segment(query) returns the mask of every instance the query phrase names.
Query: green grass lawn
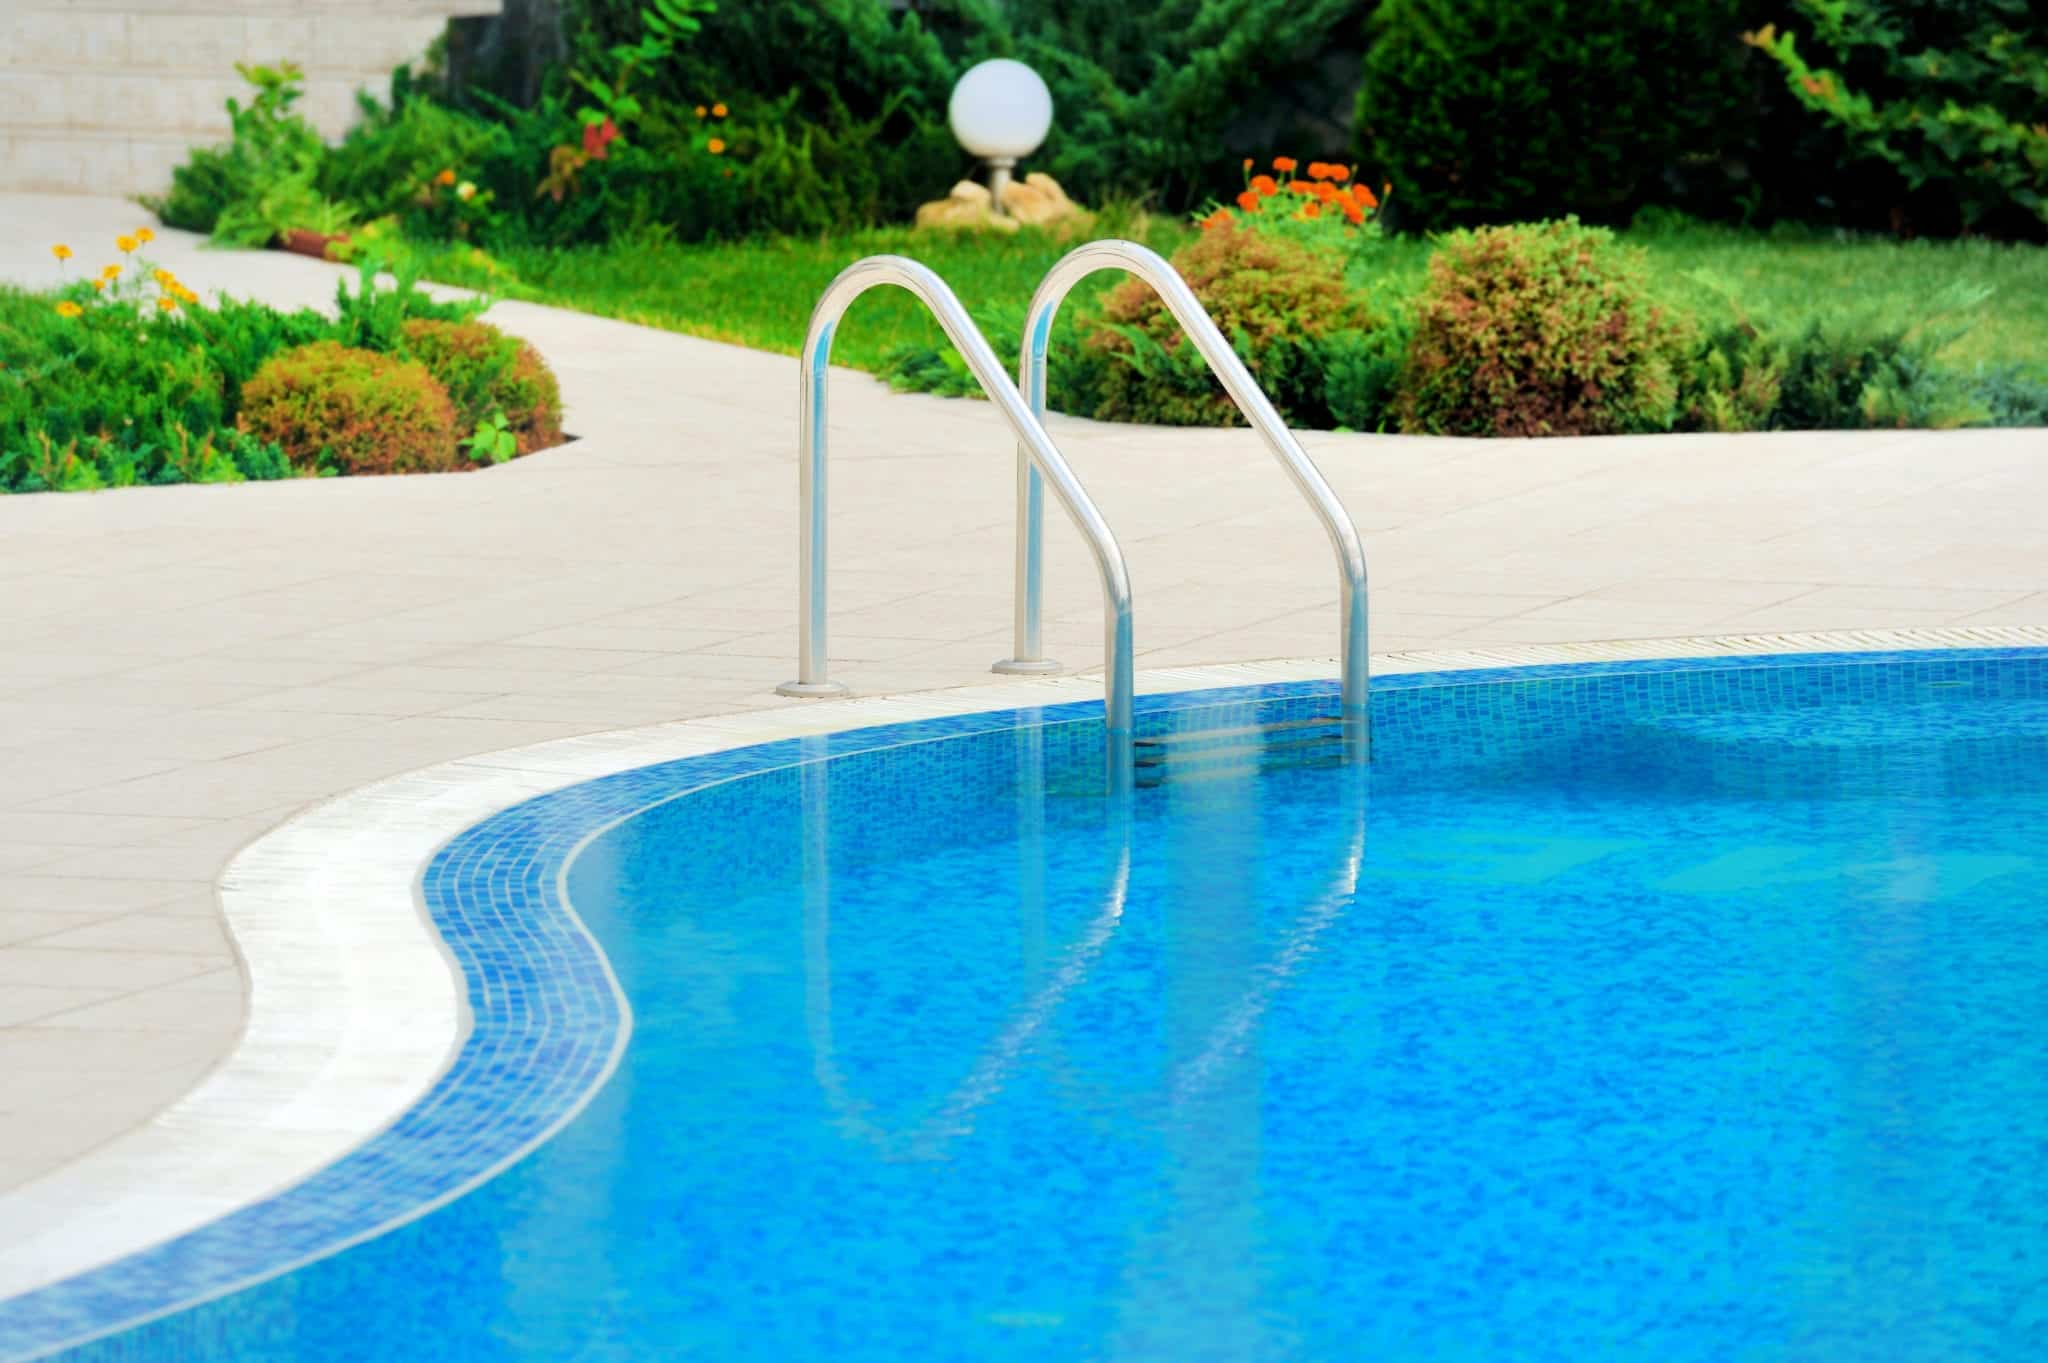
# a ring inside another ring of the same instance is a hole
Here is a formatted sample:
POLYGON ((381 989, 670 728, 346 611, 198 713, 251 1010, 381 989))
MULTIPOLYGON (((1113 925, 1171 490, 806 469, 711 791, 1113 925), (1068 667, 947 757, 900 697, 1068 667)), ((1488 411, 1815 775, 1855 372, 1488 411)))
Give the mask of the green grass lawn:
MULTIPOLYGON (((891 252, 913 256, 945 276, 971 310, 993 305, 1022 310, 1043 272, 1073 243, 1043 232, 980 236, 887 229, 808 239, 565 250, 511 250, 496 257, 498 274, 485 274, 463 251, 451 250, 429 264, 431 278, 771 351, 795 353, 813 303, 839 269, 864 255, 891 252)), ((1868 313, 1887 319, 1921 319, 1973 290, 1989 296, 1943 319, 1970 324, 1944 357, 1963 367, 2017 363, 2035 377, 2048 380, 2048 248, 1977 241, 1902 241, 1805 232, 1757 233, 1701 226, 1623 233, 1646 253, 1654 288, 1667 300, 1709 323, 1727 320, 1736 306, 1758 320, 1785 321, 1868 313), (1695 278, 1703 273, 1720 281, 1720 291, 1695 278)), ((879 290, 856 303, 835 342, 835 362, 874 371, 902 344, 937 342, 939 332, 914 300, 897 290, 879 290)), ((1353 271, 1395 312, 1422 284, 1431 245, 1426 239, 1392 238, 1370 245, 1353 271)), ((1179 221, 1126 215, 1098 234, 1134 236, 1167 255, 1194 230, 1179 221)), ((1115 281, 1107 274, 1087 281, 1076 294, 1077 305, 1115 281)))

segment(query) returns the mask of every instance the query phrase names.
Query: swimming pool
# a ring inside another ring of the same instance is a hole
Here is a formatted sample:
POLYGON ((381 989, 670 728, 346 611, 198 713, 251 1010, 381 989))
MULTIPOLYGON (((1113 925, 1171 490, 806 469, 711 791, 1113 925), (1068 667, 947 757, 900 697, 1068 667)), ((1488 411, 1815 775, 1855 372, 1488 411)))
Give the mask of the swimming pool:
POLYGON ((966 717, 742 749, 591 782, 502 813, 448 845, 425 874, 425 900, 469 978, 477 1029, 437 1091, 397 1128, 302 1187, 168 1247, 0 1307, 0 1348, 34 1352, 304 1256, 307 1227, 353 1213, 367 1230, 448 1194, 563 1123, 548 1142, 470 1194, 353 1248, 64 1355, 81 1358, 393 1359, 1793 1359, 2034 1360, 2048 1340, 2048 896, 2048 650, 1601 665, 1389 678, 1374 698, 1375 760, 1367 781, 1330 760, 1326 683, 1147 698, 1147 779, 1126 817, 1098 795, 1099 732, 1082 707, 966 717))

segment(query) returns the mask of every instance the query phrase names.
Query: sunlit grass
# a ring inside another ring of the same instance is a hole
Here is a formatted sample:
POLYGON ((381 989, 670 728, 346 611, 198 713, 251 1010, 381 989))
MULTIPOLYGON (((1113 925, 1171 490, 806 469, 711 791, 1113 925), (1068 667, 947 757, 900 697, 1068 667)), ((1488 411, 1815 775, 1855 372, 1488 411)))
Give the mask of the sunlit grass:
MULTIPOLYGON (((861 256, 887 252, 912 256, 940 272, 971 310, 992 306, 1021 310, 1042 275, 1076 239, 1028 229, 1012 236, 927 233, 887 228, 811 239, 501 252, 489 277, 462 252, 448 252, 429 266, 432 277, 619 319, 782 353, 799 349, 812 304, 838 271, 861 256)), ((1765 233, 1685 225, 1622 233, 1622 239, 1645 250, 1653 287, 1664 301, 1711 325, 1742 315, 1761 322, 1793 324, 1814 316, 1920 323, 1941 308, 1952 309, 1942 321, 1969 324, 1944 357, 1961 366, 2014 364, 2048 379, 2048 248, 1977 241, 1904 241, 1800 231, 1765 233)), ((856 303, 835 342, 834 361, 872 371, 906 343, 935 343, 938 330, 915 302, 897 290, 880 290, 856 303)), ((1377 242, 1357 261, 1354 272, 1385 312, 1399 312, 1424 281, 1430 242, 1408 237, 1377 242)), ((1193 231, 1182 222, 1125 212, 1107 216, 1097 235, 1131 235, 1168 254, 1193 231)), ((1114 280, 1102 275, 1083 284, 1072 306, 1079 307, 1114 280)))

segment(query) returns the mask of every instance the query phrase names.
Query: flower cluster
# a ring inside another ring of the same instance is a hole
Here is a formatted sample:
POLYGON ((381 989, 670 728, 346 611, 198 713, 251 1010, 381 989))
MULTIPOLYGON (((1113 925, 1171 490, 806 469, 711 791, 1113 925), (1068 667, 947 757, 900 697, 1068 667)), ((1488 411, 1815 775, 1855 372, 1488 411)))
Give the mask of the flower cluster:
POLYGON ((1281 155, 1271 161, 1272 174, 1254 173, 1255 159, 1244 159, 1245 188, 1235 198, 1236 211, 1219 205, 1200 220, 1204 228, 1233 225, 1239 215, 1292 218, 1311 221, 1326 217, 1360 229, 1376 214, 1391 184, 1376 194, 1369 185, 1355 178, 1354 168, 1338 163, 1310 162, 1302 175, 1298 159, 1281 155))
MULTIPOLYGON (((118 235, 114 244, 119 252, 134 259, 136 269, 131 275, 122 263, 108 263, 97 275, 84 280, 92 292, 87 301, 95 303, 123 300, 144 306, 152 305, 164 313, 174 312, 181 306, 198 304, 199 296, 166 269, 151 266, 136 253, 155 238, 153 230, 145 226, 130 234, 118 235), (142 282, 145 272, 154 289, 142 282)), ((81 316, 86 309, 79 300, 82 296, 62 299, 53 306, 59 315, 68 319, 81 316)), ((61 266, 75 258, 71 246, 58 242, 50 251, 61 266)))

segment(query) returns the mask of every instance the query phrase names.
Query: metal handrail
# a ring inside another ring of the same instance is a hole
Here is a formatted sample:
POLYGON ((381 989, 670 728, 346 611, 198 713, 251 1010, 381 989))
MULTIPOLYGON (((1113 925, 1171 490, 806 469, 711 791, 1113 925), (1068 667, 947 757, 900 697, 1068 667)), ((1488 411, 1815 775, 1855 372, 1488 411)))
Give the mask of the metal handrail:
POLYGON ((1087 542, 1098 567, 1104 595, 1106 763, 1111 793, 1130 790, 1133 779, 1134 671, 1131 589, 1125 558, 1109 526, 954 293, 936 273, 907 257, 880 255, 861 259, 843 270, 828 287, 812 312, 800 364, 798 455, 800 515, 799 554, 799 678, 776 688, 781 694, 797 696, 837 695, 847 688, 827 678, 827 381, 831 345, 838 323, 853 301, 872 287, 892 283, 915 295, 931 312, 1018 439, 1019 459, 1031 471, 1035 486, 1041 473, 1087 542))
MULTIPOLYGON (((1342 590, 1340 713, 1350 755, 1360 761, 1370 757, 1366 557, 1356 528, 1335 494, 1187 284, 1170 263, 1142 245, 1122 240, 1101 240, 1077 247, 1051 267, 1029 304, 1018 381, 1033 416, 1042 420, 1046 410, 1046 361, 1051 325, 1062 302, 1079 280, 1104 269, 1122 269, 1140 277, 1155 290, 1248 421, 1261 436, 1323 524, 1336 556, 1342 590)), ((993 665, 1001 673, 1050 672, 1060 667, 1043 656, 1041 632, 1042 491, 1034 463, 1020 444, 1017 472, 1017 520, 1014 655, 993 665)))

